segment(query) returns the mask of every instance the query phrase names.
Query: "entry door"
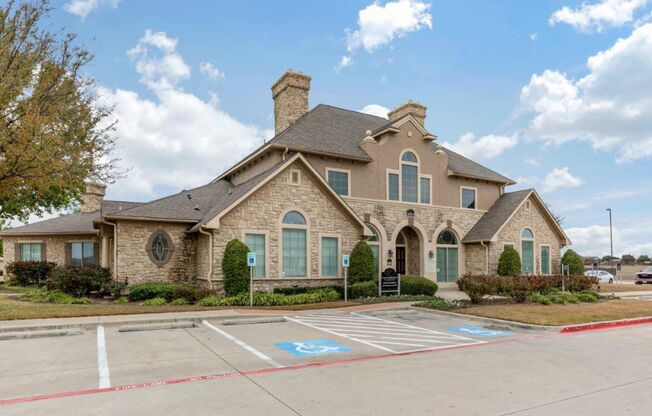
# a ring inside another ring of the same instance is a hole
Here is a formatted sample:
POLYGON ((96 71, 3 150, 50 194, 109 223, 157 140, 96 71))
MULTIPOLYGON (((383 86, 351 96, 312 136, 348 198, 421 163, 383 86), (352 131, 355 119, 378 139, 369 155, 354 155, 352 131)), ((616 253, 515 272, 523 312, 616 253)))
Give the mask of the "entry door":
POLYGON ((406 271, 405 266, 405 256, 406 250, 405 252, 405 247, 397 247, 396 250, 396 272, 402 275, 405 275, 406 271))
POLYGON ((437 282, 455 282, 458 277, 458 248, 437 247, 437 282))

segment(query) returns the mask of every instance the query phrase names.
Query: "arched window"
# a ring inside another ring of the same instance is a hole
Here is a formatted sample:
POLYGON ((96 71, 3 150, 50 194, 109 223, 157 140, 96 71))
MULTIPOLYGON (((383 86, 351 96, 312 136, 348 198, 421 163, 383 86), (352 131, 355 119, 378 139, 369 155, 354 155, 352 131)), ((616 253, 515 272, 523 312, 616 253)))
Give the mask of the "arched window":
POLYGON ((164 230, 158 230, 151 235, 146 246, 146 250, 151 261, 159 267, 161 267, 169 261, 174 248, 170 237, 164 230))
POLYGON ((372 231, 373 235, 367 238, 367 242, 371 249, 374 256, 375 274, 378 275, 380 268, 380 251, 381 253, 380 240, 381 242, 380 234, 375 226, 369 223, 366 223, 367 227, 372 231))
POLYGON ((531 229, 526 228, 521 231, 521 255, 522 273, 527 274, 533 274, 535 269, 534 248, 534 235, 531 229))
POLYGON ((296 211, 290 211, 284 216, 283 220, 283 224, 304 225, 306 224, 306 220, 302 214, 296 211))
POLYGON ((282 245, 283 277, 307 277, 307 223, 305 217, 297 211, 291 211, 284 215, 282 222, 283 223, 282 234, 282 245))
POLYGON ((401 156, 401 174, 402 196, 402 201, 409 202, 418 202, 419 182, 419 164, 416 156, 413 152, 407 151, 401 156))
POLYGON ((444 245, 457 245, 457 239, 455 235, 451 230, 447 229, 442 231, 439 235, 437 239, 437 244, 444 245))

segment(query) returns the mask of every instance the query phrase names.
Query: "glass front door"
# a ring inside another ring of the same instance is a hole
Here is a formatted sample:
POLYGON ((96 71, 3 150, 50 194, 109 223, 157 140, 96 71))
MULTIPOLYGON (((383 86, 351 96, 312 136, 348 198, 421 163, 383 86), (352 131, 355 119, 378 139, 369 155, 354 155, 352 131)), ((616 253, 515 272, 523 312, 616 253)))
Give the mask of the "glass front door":
POLYGON ((457 281, 458 275, 458 248, 441 247, 437 247, 437 282, 453 282, 457 281))

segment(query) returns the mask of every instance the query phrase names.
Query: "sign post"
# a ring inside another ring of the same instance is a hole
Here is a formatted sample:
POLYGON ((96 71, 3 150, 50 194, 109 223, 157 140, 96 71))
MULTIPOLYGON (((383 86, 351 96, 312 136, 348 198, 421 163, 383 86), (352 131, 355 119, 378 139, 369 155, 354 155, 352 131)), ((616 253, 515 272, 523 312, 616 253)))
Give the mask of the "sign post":
POLYGON ((562 291, 565 291, 565 284, 564 279, 565 275, 569 274, 569 264, 562 264, 562 291))
POLYGON ((348 271, 350 259, 348 254, 344 255, 342 255, 342 266, 344 269, 344 301, 347 302, 348 300, 348 271))
POLYGON ((620 286, 622 283, 622 261, 618 261, 616 264, 616 281, 620 286))
POLYGON ((253 292, 254 290, 253 285, 253 281, 254 269, 256 265, 256 253, 254 252, 248 252, 247 255, 247 265, 249 266, 250 270, 250 306, 253 307, 253 292))

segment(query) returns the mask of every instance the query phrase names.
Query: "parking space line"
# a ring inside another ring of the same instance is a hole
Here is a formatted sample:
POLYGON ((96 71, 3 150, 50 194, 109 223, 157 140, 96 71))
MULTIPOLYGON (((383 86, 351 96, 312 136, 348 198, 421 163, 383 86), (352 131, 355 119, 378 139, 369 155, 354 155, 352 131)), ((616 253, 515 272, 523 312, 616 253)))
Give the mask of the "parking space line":
POLYGON ((283 368, 284 366, 280 364, 268 356, 242 341, 219 328, 211 324, 207 321, 203 319, 202 324, 203 324, 210 329, 218 333, 236 344, 250 352, 259 358, 265 361, 269 364, 277 368, 283 368))
POLYGON ((305 322, 301 320, 294 319, 286 316, 285 318, 290 321, 316 329, 325 332, 341 337, 349 339, 387 352, 396 353, 396 351, 385 347, 379 346, 369 342, 362 340, 340 333, 336 332, 305 322))
POLYGON ((99 388, 107 388, 111 386, 110 377, 106 347, 105 338, 104 327, 100 325, 97 328, 97 350, 98 358, 99 388))

